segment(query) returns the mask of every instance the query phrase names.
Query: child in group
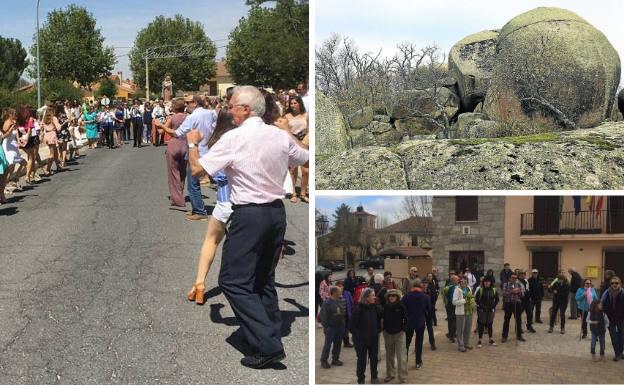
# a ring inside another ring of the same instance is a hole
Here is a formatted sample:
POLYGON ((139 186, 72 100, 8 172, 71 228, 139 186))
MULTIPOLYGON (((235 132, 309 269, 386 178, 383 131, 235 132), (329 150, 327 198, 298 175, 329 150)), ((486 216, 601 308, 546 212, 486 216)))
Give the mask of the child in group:
POLYGON ((589 320, 591 335, 591 348, 592 360, 595 362, 599 360, 596 358, 595 349, 596 341, 599 340, 600 344, 600 360, 605 361, 605 336, 608 325, 608 320, 602 309, 602 303, 597 298, 591 302, 590 309, 589 320))

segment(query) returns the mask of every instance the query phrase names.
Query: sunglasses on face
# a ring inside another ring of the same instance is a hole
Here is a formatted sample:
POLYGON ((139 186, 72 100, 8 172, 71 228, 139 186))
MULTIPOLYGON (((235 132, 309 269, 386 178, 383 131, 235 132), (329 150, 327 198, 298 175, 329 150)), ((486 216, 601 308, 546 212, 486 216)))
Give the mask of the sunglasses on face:
POLYGON ((620 283, 621 282, 614 281, 610 283, 612 284, 610 285, 619 285, 620 283))

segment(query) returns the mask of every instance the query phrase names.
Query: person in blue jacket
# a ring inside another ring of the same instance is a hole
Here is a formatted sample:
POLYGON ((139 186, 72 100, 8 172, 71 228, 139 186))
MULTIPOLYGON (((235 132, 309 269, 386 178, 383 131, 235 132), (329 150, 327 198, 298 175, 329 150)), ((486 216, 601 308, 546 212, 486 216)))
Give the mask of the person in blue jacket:
POLYGON ((578 309, 581 310, 582 320, 582 338, 586 338, 588 333, 587 326, 587 320, 590 308, 591 303, 598 298, 597 292, 593 286, 591 279, 585 279, 584 282, 583 287, 577 289, 575 296, 576 301, 578 309))

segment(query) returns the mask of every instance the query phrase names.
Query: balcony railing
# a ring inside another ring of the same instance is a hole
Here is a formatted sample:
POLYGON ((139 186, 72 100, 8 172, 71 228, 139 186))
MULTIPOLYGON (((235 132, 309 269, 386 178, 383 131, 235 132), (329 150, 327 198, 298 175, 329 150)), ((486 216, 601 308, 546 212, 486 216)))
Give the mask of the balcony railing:
POLYGON ((547 212, 527 213, 521 214, 521 235, 544 235, 567 234, 601 234, 624 233, 624 210, 602 210, 598 213, 595 211, 580 211, 578 214, 573 211, 565 212, 547 212))

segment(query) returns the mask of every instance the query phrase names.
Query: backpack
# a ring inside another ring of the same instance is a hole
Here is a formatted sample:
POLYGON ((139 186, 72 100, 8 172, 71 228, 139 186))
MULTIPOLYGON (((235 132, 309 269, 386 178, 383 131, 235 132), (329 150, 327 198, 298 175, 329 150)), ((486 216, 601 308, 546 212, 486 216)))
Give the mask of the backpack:
POLYGON ((353 300, 354 304, 358 304, 360 300, 361 294, 362 294, 364 290, 368 288, 368 286, 363 285, 359 285, 361 286, 356 287, 353 297, 353 300))

